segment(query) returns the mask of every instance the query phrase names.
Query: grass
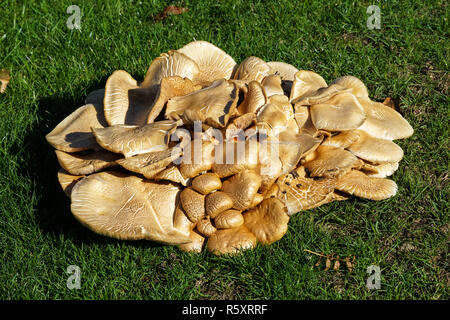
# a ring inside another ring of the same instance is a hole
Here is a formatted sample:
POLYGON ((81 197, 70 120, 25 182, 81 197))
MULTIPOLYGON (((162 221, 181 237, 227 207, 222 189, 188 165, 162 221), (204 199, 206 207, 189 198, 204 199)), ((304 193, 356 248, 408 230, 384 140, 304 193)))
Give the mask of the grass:
POLYGON ((81 30, 66 28, 67 7, 75 1, 7 1, 0 2, 0 68, 10 69, 12 78, 5 93, 0 95, 0 260, 0 298, 5 299, 449 299, 449 185, 449 95, 449 6, 447 1, 281 1, 123 1, 113 0, 100 4, 84 1, 76 1, 82 12, 81 30), (342 75, 355 75, 367 84, 372 99, 379 101, 392 96, 399 104, 399 111, 415 128, 413 137, 397 141, 406 154, 393 178, 400 188, 396 197, 379 202, 356 199, 332 203, 294 215, 284 238, 270 246, 262 246, 234 257, 216 257, 208 253, 196 254, 183 253, 176 248, 147 242, 124 242, 98 236, 80 225, 71 215, 70 202, 61 191, 56 178, 58 163, 44 136, 66 116, 81 105, 89 91, 103 87, 107 78, 114 70, 124 69, 141 81, 152 60, 162 52, 178 48, 194 39, 207 40, 222 48, 238 62, 253 54, 267 61, 285 61, 299 68, 316 71, 329 82, 342 75), (356 266, 351 273, 343 265, 338 272, 314 266, 318 259, 303 249, 346 257, 355 256, 356 266), (171 3, 189 8, 187 13, 156 22, 151 18, 171 3), (381 267, 381 290, 366 289, 367 269, 371 264, 381 267), (69 290, 66 286, 68 265, 79 265, 81 273, 81 290, 69 290), (368 30, 366 7, 377 3, 381 10, 381 29, 368 30))

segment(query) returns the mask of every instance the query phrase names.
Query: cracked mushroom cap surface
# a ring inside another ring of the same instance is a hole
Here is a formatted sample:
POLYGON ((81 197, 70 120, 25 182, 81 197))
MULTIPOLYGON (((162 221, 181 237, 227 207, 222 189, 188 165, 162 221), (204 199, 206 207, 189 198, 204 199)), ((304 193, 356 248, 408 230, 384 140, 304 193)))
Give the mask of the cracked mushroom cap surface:
POLYGON ((265 244, 270 244, 281 239, 287 231, 288 227, 289 217, 286 212, 286 208, 282 202, 276 198, 264 199, 256 208, 253 208, 244 213, 244 224, 255 236, 258 242, 265 244))
POLYGON ((233 200, 230 195, 224 192, 220 191, 216 191, 207 195, 205 201, 205 206, 206 214, 212 218, 216 218, 217 215, 233 207, 233 200))
POLYGON ((252 203, 254 198, 257 193, 262 182, 261 176, 251 170, 246 170, 241 172, 240 172, 223 182, 221 191, 226 193, 232 198, 233 202, 233 208, 239 210, 244 210, 249 209, 252 203))
POLYGON ((200 72, 195 77, 195 82, 203 84, 211 84, 214 80, 223 78, 227 80, 231 78, 233 72, 236 65, 234 59, 221 49, 206 41, 194 41, 177 50, 177 51, 187 56, 197 63, 200 72))
POLYGON ((72 190, 71 199, 71 210, 76 219, 96 233, 118 239, 129 240, 147 239, 168 244, 180 244, 188 241, 189 234, 186 234, 179 230, 174 228, 173 223, 176 206, 180 188, 171 183, 158 183, 117 172, 110 171, 93 174, 84 178, 77 183, 72 190))
POLYGON ((214 254, 218 255, 225 254, 235 254, 241 252, 239 251, 250 249, 255 247, 257 242, 255 237, 243 224, 240 227, 225 229, 218 230, 208 239, 207 244, 207 249, 214 254))
POLYGON ((192 188, 197 191, 205 195, 210 193, 213 191, 220 189, 222 187, 222 183, 218 175, 214 173, 210 172, 209 172, 202 175, 198 176, 192 180, 192 188))
POLYGON ((391 197, 395 195, 397 191, 397 184, 392 180, 384 178, 376 178, 367 176, 364 172, 353 170, 340 178, 336 182, 336 189, 343 192, 360 197, 373 200, 383 200, 391 197))
POLYGON ((58 124, 51 132, 46 135, 46 139, 55 149, 67 152, 75 152, 87 150, 99 150, 100 148, 94 136, 91 131, 91 127, 102 128, 107 127, 108 125, 105 119, 102 107, 99 105, 88 104, 77 109, 58 124))
POLYGON ((205 216, 205 196, 199 193, 188 187, 182 190, 180 194, 180 201, 183 209, 190 221, 196 223, 205 216))
POLYGON ((85 175, 93 173, 117 165, 116 162, 121 156, 117 154, 104 150, 87 154, 81 154, 67 153, 59 150, 55 150, 56 155, 59 163, 64 170, 73 175, 85 175))
POLYGON ((242 211, 237 210, 229 209, 231 210, 227 210, 220 213, 214 218, 214 222, 217 229, 221 229, 234 228, 241 226, 244 222, 244 218, 241 212, 242 211))
POLYGON ((170 136, 175 130, 177 126, 177 122, 166 120, 140 126, 116 125, 104 128, 91 128, 99 145, 105 149, 115 153, 120 153, 127 157, 144 153, 167 150, 170 136))

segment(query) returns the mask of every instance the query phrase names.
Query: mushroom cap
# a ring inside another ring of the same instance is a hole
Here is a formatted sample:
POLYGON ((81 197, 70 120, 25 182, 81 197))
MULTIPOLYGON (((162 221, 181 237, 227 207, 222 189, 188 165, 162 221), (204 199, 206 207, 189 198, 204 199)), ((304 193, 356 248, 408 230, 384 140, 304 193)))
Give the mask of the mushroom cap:
POLYGON ((313 208, 327 200, 327 198, 334 190, 334 179, 328 179, 316 180, 304 177, 288 174, 277 179, 275 191, 276 191, 276 196, 287 208, 287 213, 289 216, 300 211, 313 208))
POLYGON ((73 175, 85 175, 89 174, 108 168, 112 167, 116 165, 115 161, 119 159, 120 155, 109 152, 105 150, 98 151, 88 154, 79 154, 67 153, 59 150, 55 150, 56 155, 59 163, 64 170, 73 175))
POLYGON ((195 228, 196 224, 191 221, 186 214, 180 202, 178 201, 175 211, 174 216, 173 224, 174 228, 175 228, 186 234, 190 234, 193 229, 195 228))
POLYGON ((262 85, 257 81, 250 81, 248 84, 248 90, 242 102, 238 107, 240 114, 252 113, 256 113, 266 102, 266 96, 263 89, 262 85))
POLYGON ((204 237, 197 232, 198 231, 192 230, 189 237, 189 242, 185 243, 179 245, 179 247, 182 251, 189 252, 194 252, 199 253, 202 251, 205 240, 205 237, 204 237))
POLYGON ((183 209, 187 216, 192 222, 196 223, 205 216, 205 196, 197 192, 190 188, 185 188, 180 194, 180 200, 183 209))
POLYGON ((340 176, 348 172, 355 164, 359 160, 352 153, 341 148, 330 146, 326 146, 320 145, 315 151, 315 158, 312 160, 305 163, 304 167, 308 170, 311 177, 324 177, 331 178, 340 176))
POLYGON ((226 139, 229 139, 233 137, 237 137, 241 134, 244 133, 245 136, 244 130, 251 126, 252 125, 256 124, 256 114, 254 113, 246 113, 242 115, 235 118, 231 120, 231 123, 229 123, 226 129, 225 135, 226 139))
POLYGON ((116 153, 120 153, 128 157, 139 154, 158 151, 166 150, 169 140, 170 135, 174 132, 177 126, 177 122, 166 120, 152 123, 141 126, 116 125, 104 128, 91 128, 99 145, 105 149, 116 153))
POLYGON ((212 218, 216 218, 218 214, 232 208, 233 206, 233 200, 230 195, 224 192, 220 191, 216 191, 207 195, 205 199, 205 206, 206 214, 212 218))
POLYGON ((345 88, 352 89, 351 93, 355 95, 358 98, 362 98, 369 99, 367 87, 365 85, 361 80, 356 77, 352 76, 343 76, 333 81, 331 84, 337 84, 345 88))
POLYGON ((321 88, 327 87, 326 81, 318 74, 311 71, 301 70, 295 73, 292 86, 289 100, 292 102, 295 100, 297 100, 309 95, 321 88))
POLYGON ((248 82, 253 81, 257 81, 261 83, 263 79, 271 73, 271 69, 269 65, 265 61, 260 58, 254 56, 250 56, 243 61, 236 70, 233 76, 233 79, 243 80, 248 82))
POLYGON ((202 218, 197 222, 196 227, 198 232, 202 235, 209 238, 210 237, 218 230, 212 224, 209 216, 207 216, 202 218))
POLYGON ((294 118, 297 123, 298 128, 301 129, 302 129, 305 124, 310 116, 309 111, 309 107, 301 105, 301 104, 298 103, 294 105, 294 118))
POLYGON ((363 162, 362 168, 361 169, 366 175, 370 177, 383 178, 390 176, 397 170, 399 166, 399 162, 389 162, 377 164, 371 164, 367 162, 363 162))
POLYGON ((200 85, 195 85, 190 79, 186 78, 182 78, 178 76, 174 76, 172 77, 168 77, 162 78, 157 96, 153 104, 150 109, 146 123, 152 123, 158 116, 163 109, 168 100, 174 97, 179 96, 183 96, 191 93, 202 88, 200 85))
POLYGON ((152 104, 156 98, 157 92, 157 88, 156 86, 141 88, 137 85, 137 81, 131 77, 132 76, 125 71, 121 70, 117 70, 109 77, 106 83, 105 88, 104 100, 103 101, 105 118, 110 126, 119 124, 134 125, 142 125, 146 124, 152 104))
POLYGON ((211 252, 216 255, 227 254, 235 254, 247 249, 255 247, 257 242, 255 237, 245 226, 241 225, 240 227, 225 229, 218 230, 208 239, 207 244, 207 249, 211 252))
POLYGON ((215 145, 211 142, 207 141, 202 141, 199 143, 198 139, 194 139, 191 143, 187 144, 183 150, 183 157, 180 164, 179 168, 182 175, 186 178, 193 178, 200 174, 201 172, 206 171, 211 169, 214 161, 214 153, 213 153, 215 145))
POLYGON ((205 195, 221 188, 222 187, 222 183, 218 175, 214 173, 210 172, 208 172, 193 179, 192 184, 192 188, 197 191, 205 195))
POLYGON ((72 175, 67 172, 63 169, 60 169, 57 174, 58 180, 62 188, 66 195, 67 195, 70 199, 72 190, 76 183, 83 178, 84 178, 84 175, 72 175))
POLYGON ((160 84, 162 79, 166 77, 178 76, 182 78, 186 78, 193 80, 197 75, 200 72, 199 67, 194 61, 182 53, 177 51, 172 50, 167 53, 163 53, 152 62, 141 85, 144 88, 160 84))
POLYGON ((322 143, 321 145, 326 146, 330 146, 337 147, 346 148, 355 142, 359 139, 359 135, 357 131, 343 131, 335 135, 326 138, 322 143))
POLYGON ((321 129, 329 131, 343 131, 356 129, 362 125, 366 118, 364 110, 359 102, 353 94, 347 93, 341 93, 330 98, 326 103, 313 105, 310 108, 311 118, 314 125, 317 129, 321 129))
POLYGON ((366 99, 359 99, 360 102, 367 116, 365 122, 357 129, 364 131, 374 137, 382 139, 391 140, 406 138, 410 136, 414 133, 414 130, 410 124, 394 109, 387 106, 382 103, 376 102, 366 99))
POLYGON ((154 179, 155 176, 165 169, 172 163, 181 156, 181 149, 175 147, 165 150, 152 152, 140 154, 132 157, 117 160, 117 163, 127 170, 144 175, 145 178, 150 179, 154 179))
POLYGON ((227 180, 223 182, 222 191, 226 193, 232 198, 233 202, 233 208, 239 210, 244 210, 249 209, 258 190, 261 185, 262 180, 261 176, 257 174, 251 170, 246 170, 238 173, 233 176, 227 180))
POLYGON ((195 82, 203 84, 208 84, 217 79, 223 78, 229 80, 236 65, 234 59, 221 49, 206 41, 194 41, 189 43, 177 51, 187 56, 197 63, 199 71, 195 78, 195 82))
POLYGON ((360 130, 356 131, 359 135, 359 139, 347 148, 348 150, 361 159, 376 163, 393 162, 398 162, 402 159, 404 154, 402 149, 398 145, 391 141, 377 138, 373 137, 365 132, 360 130))
POLYGON ((295 74, 299 71, 297 68, 290 64, 282 62, 272 61, 271 62, 267 62, 267 63, 271 69, 271 70, 275 75, 279 75, 280 76, 282 80, 293 81, 294 81, 295 77, 295 74))
POLYGON ((177 200, 180 190, 177 186, 169 183, 156 183, 133 176, 126 175, 118 172, 109 171, 92 174, 84 178, 77 183, 72 190, 71 199, 71 210, 76 219, 96 233, 118 239, 129 240, 145 239, 170 244, 180 244, 188 241, 189 234, 186 234, 179 230, 174 228, 173 223, 177 200))
POLYGON ((244 218, 241 212, 241 211, 230 209, 232 210, 227 210, 220 213, 214 218, 214 223, 217 229, 222 229, 235 228, 241 226, 244 222, 244 218))
POLYGON ((198 90, 186 95, 172 98, 167 101, 166 113, 166 117, 171 118, 177 115, 182 117, 185 124, 190 124, 196 121, 200 121, 217 128, 221 128, 225 127, 231 115, 237 112, 236 107, 238 99, 237 87, 224 79, 220 79, 215 81, 208 87, 198 90))
POLYGON ((278 75, 273 74, 265 77, 262 82, 262 85, 267 98, 268 98, 274 95, 283 95, 284 97, 284 92, 282 88, 282 80, 280 76, 278 75))
POLYGON ((172 165, 170 165, 165 169, 156 174, 153 178, 153 180, 158 181, 163 180, 170 181, 181 184, 181 185, 186 186, 189 184, 190 178, 185 178, 181 173, 178 166, 172 165))
POLYGON ((290 101, 294 104, 307 105, 311 105, 327 103, 325 102, 330 99, 334 96, 338 94, 347 93, 351 93, 352 89, 345 88, 337 84, 331 84, 331 86, 318 88, 316 91, 311 91, 300 97, 290 101))
POLYGON ((46 139, 55 149, 67 152, 75 152, 92 149, 96 150, 100 149, 91 131, 91 127, 103 128, 108 126, 108 125, 105 119, 102 107, 99 105, 88 104, 77 109, 57 125, 51 132, 46 135, 46 139))
POLYGON ((282 238, 287 231, 288 227, 289 217, 286 212, 286 208, 282 202, 275 198, 270 198, 262 201, 262 203, 255 208, 253 208, 244 213, 244 224, 256 237, 257 241, 266 244, 270 244, 282 238))
POLYGON ((336 189, 352 195, 368 199, 375 200, 382 200, 386 199, 395 195, 397 191, 397 186, 395 182, 389 179, 383 178, 379 178, 369 177, 361 171, 353 170, 348 173, 340 178, 336 182, 336 189))
POLYGON ((280 108, 279 104, 268 103, 260 108, 257 114, 257 120, 258 126, 261 126, 261 128, 267 128, 268 134, 271 135, 276 135, 283 131, 287 130, 289 120, 290 120, 284 110, 280 108), (262 127, 261 124, 265 124, 262 127))

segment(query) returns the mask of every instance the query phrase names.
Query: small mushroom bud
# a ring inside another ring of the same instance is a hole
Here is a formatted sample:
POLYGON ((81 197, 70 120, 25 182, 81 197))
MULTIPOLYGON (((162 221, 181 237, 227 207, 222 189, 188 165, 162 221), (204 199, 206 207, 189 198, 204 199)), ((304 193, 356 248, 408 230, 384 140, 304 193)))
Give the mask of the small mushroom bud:
POLYGON ((203 218, 197 222, 197 229, 200 233, 206 237, 209 237, 215 233, 217 229, 213 226, 211 222, 209 217, 204 217, 206 218, 203 218))

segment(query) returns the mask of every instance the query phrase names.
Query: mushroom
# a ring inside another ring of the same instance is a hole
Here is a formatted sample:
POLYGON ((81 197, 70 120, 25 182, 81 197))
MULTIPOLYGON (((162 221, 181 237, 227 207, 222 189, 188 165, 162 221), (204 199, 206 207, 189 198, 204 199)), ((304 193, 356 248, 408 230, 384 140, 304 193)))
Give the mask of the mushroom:
POLYGON ((238 107, 238 111, 242 114, 251 113, 256 113, 262 106, 266 104, 266 97, 262 85, 257 81, 250 81, 248 84, 248 90, 242 102, 238 107))
POLYGON ((351 93, 355 95, 358 98, 362 98, 367 99, 369 98, 368 93, 367 87, 365 85, 361 80, 356 77, 352 76, 343 76, 333 81, 331 84, 337 84, 345 88, 352 89, 351 93))
POLYGON ((314 72, 305 70, 301 70, 294 74, 294 78, 290 94, 290 101, 292 102, 295 100, 297 100, 309 95, 321 88, 327 87, 327 83, 321 76, 314 72))
POLYGON ((213 153, 215 145, 211 142, 207 141, 194 140, 186 146, 183 150, 183 157, 180 164, 179 168, 182 175, 186 178, 193 178, 200 174, 201 172, 206 171, 211 169, 214 161, 214 157, 213 153))
POLYGON ((234 202, 230 195, 224 192, 217 191, 207 195, 205 199, 205 208, 206 214, 212 218, 216 218, 218 214, 232 208, 234 202))
POLYGON ((225 140, 222 144, 215 147, 215 157, 212 167, 212 171, 218 175, 221 178, 227 177, 247 169, 253 169, 257 167, 258 163, 258 158, 259 144, 254 140, 239 141, 229 140, 225 140))
POLYGON ((376 138, 391 140, 406 138, 412 135, 414 131, 410 124, 394 109, 387 106, 382 103, 376 102, 366 99, 358 99, 363 108, 367 116, 365 121, 358 129, 367 133, 376 138))
POLYGON ((212 224, 209 216, 207 216, 202 218, 197 222, 196 227, 199 233, 204 236, 210 238, 217 230, 212 224))
POLYGON ((94 136, 91 131, 91 127, 102 128, 109 126, 104 118, 102 106, 98 105, 88 104, 77 109, 57 125, 51 132, 46 135, 46 139, 55 149, 67 152, 76 152, 86 150, 99 150, 100 148, 96 141, 94 136))
POLYGON ((358 159, 350 152, 338 147, 320 145, 315 152, 315 158, 305 163, 304 167, 308 170, 311 177, 324 177, 331 178, 340 176, 348 172, 354 166, 358 159))
POLYGON ((268 98, 274 95, 283 95, 284 97, 284 92, 281 85, 282 81, 281 76, 272 74, 265 77, 262 82, 262 85, 267 98, 268 98))
POLYGON ((351 93, 352 89, 343 87, 337 84, 332 84, 327 87, 322 87, 316 90, 317 91, 308 92, 304 95, 298 98, 291 100, 294 105, 296 104, 305 105, 305 106, 309 105, 322 104, 333 97, 338 94, 347 93, 351 93))
POLYGON ((166 150, 169 140, 170 135, 174 132, 177 126, 177 122, 167 120, 139 126, 116 125, 104 128, 91 128, 99 145, 105 149, 116 153, 120 153, 128 157, 139 154, 158 151, 166 150))
POLYGON ((221 188, 222 187, 222 183, 218 175, 210 172, 196 177, 192 182, 192 188, 197 191, 205 195, 210 193, 221 188))
POLYGON ((294 81, 295 77, 295 75, 299 70, 295 67, 289 64, 282 62, 272 61, 267 63, 271 69, 271 73, 272 72, 276 75, 280 76, 282 80, 293 81, 294 81))
POLYGON ((366 175, 370 177, 383 178, 390 176, 397 170, 399 166, 399 162, 388 162, 377 164, 372 164, 367 162, 363 162, 361 169, 366 175))
POLYGON ((240 227, 225 229, 218 230, 208 239, 207 244, 207 249, 214 254, 218 255, 227 254, 235 254, 244 250, 250 249, 256 246, 257 241, 255 237, 245 226, 241 225, 240 227))
POLYGON ((186 234, 190 234, 193 229, 195 228, 196 224, 191 221, 186 214, 180 202, 178 202, 175 211, 173 223, 174 228, 181 231, 186 234))
POLYGON ((324 146, 329 146, 346 148, 348 147, 359 139, 359 135, 357 131, 341 131, 341 132, 335 135, 333 135, 325 139, 321 145, 324 146))
POLYGON ((270 244, 282 238, 287 231, 288 227, 289 217, 286 212, 286 208, 282 202, 275 198, 270 198, 262 201, 262 203, 255 208, 253 208, 244 213, 244 224, 250 232, 254 234, 258 242, 265 244, 270 244))
POLYGON ((397 191, 397 186, 395 182, 391 180, 384 178, 379 178, 369 177, 361 171, 353 170, 348 173, 340 178, 336 182, 336 189, 352 195, 368 199, 377 200, 382 200, 386 199, 395 195, 397 191))
POLYGON ((261 185, 262 180, 261 176, 250 170, 246 170, 238 173, 227 180, 223 182, 222 191, 226 193, 232 198, 233 202, 233 208, 239 210, 244 210, 249 209, 258 190, 261 185))
POLYGON ((72 175, 67 172, 63 169, 60 169, 57 174, 58 180, 62 188, 66 195, 67 195, 70 199, 72 190, 76 183, 83 178, 84 178, 84 175, 72 175))
POLYGON ((189 242, 181 244, 178 246, 182 251, 189 252, 194 252, 199 253, 202 251, 205 239, 206 238, 201 235, 196 231, 194 230, 190 232, 189 238, 189 242))
POLYGON ((76 219, 95 232, 104 235, 118 239, 129 240, 145 239, 170 244, 180 244, 188 241, 189 235, 173 227, 174 216, 178 197, 180 190, 177 186, 169 183, 157 183, 121 173, 112 171, 94 173, 82 179, 73 187, 71 197, 71 210, 76 219))
POLYGON ((200 121, 217 128, 221 128, 225 127, 231 115, 236 113, 236 106, 238 99, 237 89, 235 85, 226 81, 224 78, 213 82, 210 86, 183 96, 178 97, 174 97, 168 100, 166 110, 166 117, 173 119, 177 116, 181 116, 185 124, 191 124, 195 121, 200 121))
POLYGON ((348 150, 358 157, 364 160, 377 163, 392 162, 399 162, 403 157, 403 151, 398 145, 391 141, 377 138, 371 136, 363 131, 358 130, 359 137, 357 141, 350 145, 347 149, 348 150))
POLYGON ((136 80, 131 77, 132 76, 125 71, 121 70, 117 70, 109 77, 106 83, 105 88, 104 100, 103 101, 105 118, 109 125, 116 125, 120 124, 131 125, 137 125, 141 126, 147 123, 147 118, 149 117, 150 107, 156 98, 157 92, 157 86, 145 87, 143 88, 139 86, 136 80))
POLYGON ((270 75, 271 69, 269 65, 263 60, 259 58, 254 56, 250 56, 243 61, 236 70, 233 76, 233 79, 237 79, 242 80, 249 82, 254 81, 261 83, 266 76, 270 75))
POLYGON ((315 104, 310 107, 311 119, 314 125, 317 129, 321 129, 329 131, 341 131, 357 129, 358 127, 362 125, 366 118, 364 110, 359 102, 353 94, 349 93, 341 93, 332 97, 323 104, 315 104))
POLYGON ((67 153, 59 150, 55 150, 56 155, 59 163, 64 170, 73 175, 85 175, 89 174, 108 168, 112 167, 116 165, 116 160, 120 159, 120 155, 112 153, 108 151, 104 150, 87 154, 81 154, 67 153))
POLYGON ((153 180, 157 181, 164 180, 175 182, 180 184, 184 186, 188 185, 191 179, 183 177, 179 169, 179 167, 172 164, 165 169, 157 173, 153 178, 153 180))
POLYGON ((237 137, 246 129, 252 125, 256 124, 256 115, 253 113, 246 113, 242 115, 235 118, 230 121, 232 122, 228 124, 225 135, 227 140, 234 137, 237 137))
POLYGON ((197 223, 199 220, 205 216, 205 196, 199 193, 188 187, 181 191, 180 196, 180 201, 182 205, 183 209, 187 216, 193 223, 197 223))
POLYGON ((224 51, 210 43, 205 41, 194 41, 177 50, 179 52, 186 55, 194 61, 195 61, 199 68, 199 72, 195 77, 196 83, 204 84, 208 85, 218 78, 230 79, 236 64, 233 58, 224 52, 224 51))
POLYGON ((244 218, 241 212, 241 211, 230 209, 232 210, 227 210, 220 213, 214 218, 214 223, 217 229, 222 229, 235 228, 241 226, 244 222, 244 218))

